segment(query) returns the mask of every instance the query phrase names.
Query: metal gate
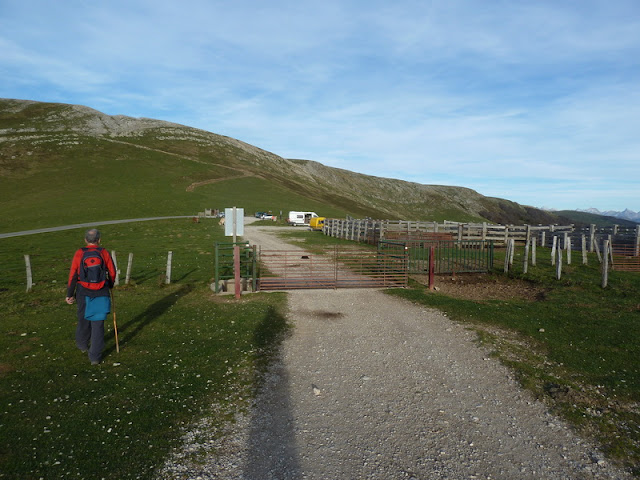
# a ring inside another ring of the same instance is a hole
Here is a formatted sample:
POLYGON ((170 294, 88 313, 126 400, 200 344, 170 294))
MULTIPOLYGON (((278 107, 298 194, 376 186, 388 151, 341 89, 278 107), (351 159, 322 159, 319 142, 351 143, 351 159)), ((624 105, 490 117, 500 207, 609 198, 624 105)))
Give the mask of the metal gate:
POLYGON ((319 254, 288 250, 259 250, 259 271, 258 290, 264 290, 357 288, 406 287, 408 282, 408 255, 403 245, 394 247, 386 245, 377 250, 361 248, 336 247, 326 250, 319 254))
POLYGON ((630 244, 624 245, 617 244, 619 245, 612 245, 612 269, 616 271, 621 271, 640 272, 640 249, 638 246, 630 244))
POLYGON ((423 274, 429 270, 430 252, 430 247, 434 247, 434 272, 438 274, 488 272, 493 268, 494 254, 493 241, 440 241, 421 241, 407 242, 409 254, 409 273, 414 274, 423 274))

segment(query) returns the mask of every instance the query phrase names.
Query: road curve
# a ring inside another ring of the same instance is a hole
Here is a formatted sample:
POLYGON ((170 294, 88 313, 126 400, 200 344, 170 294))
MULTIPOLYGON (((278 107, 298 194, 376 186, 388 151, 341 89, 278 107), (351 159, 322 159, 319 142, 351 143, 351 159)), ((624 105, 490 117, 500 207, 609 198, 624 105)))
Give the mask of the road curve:
POLYGON ((177 216, 155 217, 139 218, 131 219, 111 220, 96 222, 92 222, 76 224, 64 226, 52 227, 37 229, 16 232, 0 233, 0 238, 5 238, 51 232, 83 228, 95 227, 105 225, 137 222, 168 219, 191 218, 195 215, 189 215, 185 216, 177 216))

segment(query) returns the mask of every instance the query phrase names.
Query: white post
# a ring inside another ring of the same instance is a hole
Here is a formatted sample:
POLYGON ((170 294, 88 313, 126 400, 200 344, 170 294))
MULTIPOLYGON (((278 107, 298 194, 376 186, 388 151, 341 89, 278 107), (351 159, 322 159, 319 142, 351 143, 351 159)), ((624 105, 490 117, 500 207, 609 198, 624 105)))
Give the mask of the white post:
POLYGON ((166 278, 165 282, 166 284, 170 284, 171 279, 172 259, 172 251, 169 251, 168 254, 167 261, 166 274, 166 278))
POLYGON ((133 253, 129 253, 128 259, 127 272, 126 270, 125 284, 129 284, 130 280, 131 271, 132 267, 133 253))
POLYGON ((511 242, 507 242, 506 245, 505 257, 504 262, 504 273, 508 273, 509 269, 509 262, 511 246, 511 242))
POLYGON ((612 265, 614 260, 613 257, 613 244, 612 235, 610 235, 608 236, 609 244, 609 248, 608 252, 610 255, 610 259, 612 265))
POLYGON ((586 246, 587 245, 586 240, 586 235, 583 234, 581 239, 582 243, 581 248, 582 246, 582 261, 583 265, 587 265, 588 263, 587 249, 586 246))
POLYGON ((551 255, 551 264, 552 266, 556 264, 555 259, 556 261, 556 250, 558 247, 557 243, 558 244, 557 240, 558 240, 557 236, 553 236, 552 246, 551 255))
POLYGON ((609 246, 609 240, 604 240, 604 250, 602 258, 603 258, 602 267, 602 288, 606 288, 608 284, 608 262, 609 258, 608 254, 609 246))
POLYGON ((511 245, 510 256, 509 261, 510 265, 513 265, 515 249, 515 240, 516 239, 512 238, 510 240, 511 245))
POLYGON ((570 237, 567 237, 565 248, 566 248, 567 265, 570 265, 571 263, 571 255, 572 245, 572 241, 570 237))
POLYGON ((529 241, 528 239, 525 243, 524 257, 523 266, 523 274, 525 274, 528 272, 528 268, 529 246, 529 241))
POLYGON ((30 260, 30 255, 24 255, 25 262, 26 266, 26 272, 27 280, 26 291, 29 292, 32 290, 33 285, 33 281, 31 265, 30 260))
POLYGON ((537 256, 536 252, 537 246, 537 240, 535 237, 531 239, 531 249, 532 247, 531 256, 532 254, 531 262, 532 266, 536 266, 537 264, 537 256))
POLYGON ((115 251, 111 251, 111 255, 114 265, 114 267, 116 271, 116 276, 114 280, 113 278, 114 284, 115 286, 119 285, 119 276, 120 272, 118 268, 117 260, 115 251))
POLYGON ((558 245, 556 250, 557 254, 556 263, 556 279, 559 280, 561 279, 562 267, 562 248, 558 245))

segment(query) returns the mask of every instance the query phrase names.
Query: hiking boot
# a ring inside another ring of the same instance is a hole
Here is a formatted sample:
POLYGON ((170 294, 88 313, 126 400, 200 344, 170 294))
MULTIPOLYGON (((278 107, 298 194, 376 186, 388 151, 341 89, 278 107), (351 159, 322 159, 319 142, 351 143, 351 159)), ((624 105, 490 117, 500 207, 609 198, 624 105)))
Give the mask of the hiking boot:
POLYGON ((91 361, 91 365, 99 365, 100 362, 98 361, 91 361))

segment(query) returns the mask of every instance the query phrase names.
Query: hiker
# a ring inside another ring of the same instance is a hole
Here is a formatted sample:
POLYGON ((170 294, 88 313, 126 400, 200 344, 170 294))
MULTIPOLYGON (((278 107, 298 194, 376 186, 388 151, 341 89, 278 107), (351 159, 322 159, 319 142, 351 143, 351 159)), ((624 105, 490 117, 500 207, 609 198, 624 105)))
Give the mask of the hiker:
POLYGON ((101 360, 104 343, 104 321, 110 311, 110 293, 116 274, 114 263, 108 251, 100 246, 100 233, 97 229, 93 228, 87 231, 85 235, 86 246, 76 250, 71 266, 67 287, 66 302, 71 305, 77 300, 77 314, 78 322, 76 330, 76 345, 83 353, 87 352, 92 365, 98 365, 101 360))

